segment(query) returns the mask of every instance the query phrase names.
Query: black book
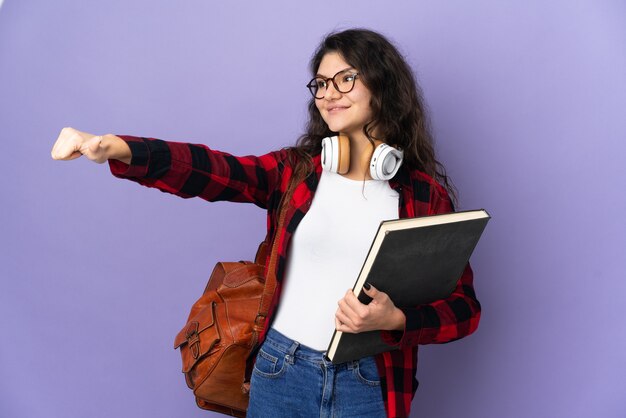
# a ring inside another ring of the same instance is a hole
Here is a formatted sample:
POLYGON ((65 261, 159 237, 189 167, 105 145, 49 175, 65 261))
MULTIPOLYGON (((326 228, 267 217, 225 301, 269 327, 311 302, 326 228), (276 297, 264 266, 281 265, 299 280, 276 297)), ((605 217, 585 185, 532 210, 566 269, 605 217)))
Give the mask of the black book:
MULTIPOLYGON (((486 210, 476 210, 381 222, 353 290, 361 302, 367 304, 372 300, 361 290, 367 281, 377 289, 387 293, 397 307, 413 307, 445 298, 452 293, 490 217, 486 210)), ((371 331, 354 334, 335 331, 327 351, 327 357, 336 364, 396 349, 382 340, 381 331, 371 331)))

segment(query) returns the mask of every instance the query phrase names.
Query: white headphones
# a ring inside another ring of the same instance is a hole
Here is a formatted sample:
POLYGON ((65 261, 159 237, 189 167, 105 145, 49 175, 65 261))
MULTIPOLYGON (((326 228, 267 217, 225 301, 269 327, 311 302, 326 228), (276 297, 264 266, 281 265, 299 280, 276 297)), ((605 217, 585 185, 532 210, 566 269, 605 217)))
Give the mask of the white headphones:
MULTIPOLYGON (((326 170, 343 174, 347 173, 349 169, 350 153, 349 138, 343 135, 329 137, 322 139, 322 152, 321 157, 322 167, 326 170)), ((380 143, 375 149, 370 161, 370 174, 373 179, 380 180, 389 180, 396 174, 402 164, 403 152, 384 143, 380 143)))

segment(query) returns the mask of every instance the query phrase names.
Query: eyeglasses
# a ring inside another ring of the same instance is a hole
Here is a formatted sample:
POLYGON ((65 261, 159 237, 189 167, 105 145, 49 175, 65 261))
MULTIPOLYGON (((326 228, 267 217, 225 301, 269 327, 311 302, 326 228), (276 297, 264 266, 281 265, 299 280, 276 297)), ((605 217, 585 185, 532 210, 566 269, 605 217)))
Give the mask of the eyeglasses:
POLYGON ((355 70, 350 69, 340 71, 330 78, 318 76, 312 79, 307 85, 308 88, 315 99, 322 99, 325 95, 329 85, 328 82, 331 81, 337 91, 341 93, 348 93, 354 88, 355 82, 359 74, 355 70))

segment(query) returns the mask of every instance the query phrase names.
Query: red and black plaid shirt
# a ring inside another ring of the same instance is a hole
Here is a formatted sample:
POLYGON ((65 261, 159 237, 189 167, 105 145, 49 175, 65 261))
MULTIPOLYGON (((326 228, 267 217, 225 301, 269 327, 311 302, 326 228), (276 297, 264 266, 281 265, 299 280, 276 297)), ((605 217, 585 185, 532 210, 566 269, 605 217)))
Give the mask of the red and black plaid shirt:
MULTIPOLYGON (((237 157, 199 145, 128 136, 121 136, 128 144, 133 155, 130 166, 113 159, 109 161, 111 171, 115 176, 132 180, 149 187, 153 187, 186 198, 197 196, 209 201, 249 202, 267 210, 269 237, 274 238, 276 212, 293 172, 288 156, 290 151, 282 150, 259 156, 237 157)), ((382 331, 384 339, 399 349, 377 355, 376 359, 381 379, 385 404, 388 417, 405 417, 409 415, 410 408, 418 383, 415 377, 417 364, 417 344, 444 343, 464 337, 476 330, 480 316, 480 305, 475 296, 472 270, 468 264, 453 293, 445 299, 403 310, 406 317, 405 331, 382 331)), ((450 212, 454 209, 445 189, 426 174, 403 166, 389 183, 399 194, 399 217, 404 218, 450 212)), ((277 288, 267 321, 272 319, 280 297, 290 239, 299 223, 310 207, 322 172, 319 155, 314 157, 315 171, 295 188, 278 242, 278 261, 276 265, 277 288)))

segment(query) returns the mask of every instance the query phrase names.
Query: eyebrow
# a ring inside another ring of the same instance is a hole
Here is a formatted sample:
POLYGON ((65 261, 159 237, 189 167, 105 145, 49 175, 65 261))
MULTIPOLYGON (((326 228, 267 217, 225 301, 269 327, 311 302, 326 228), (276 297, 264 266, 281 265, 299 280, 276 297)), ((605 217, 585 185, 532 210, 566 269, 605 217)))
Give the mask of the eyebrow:
POLYGON ((328 77, 319 73, 316 74, 315 77, 330 78, 334 77, 334 75, 350 70, 352 70, 357 71, 351 66, 349 67, 348 67, 335 73, 332 77, 328 77))

